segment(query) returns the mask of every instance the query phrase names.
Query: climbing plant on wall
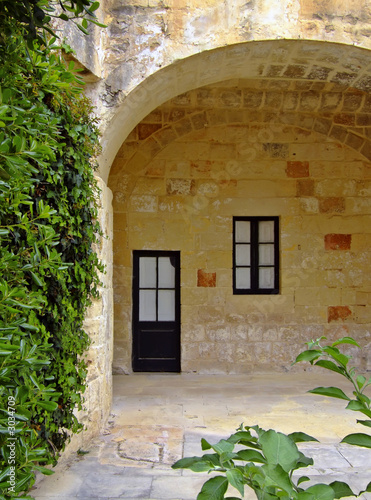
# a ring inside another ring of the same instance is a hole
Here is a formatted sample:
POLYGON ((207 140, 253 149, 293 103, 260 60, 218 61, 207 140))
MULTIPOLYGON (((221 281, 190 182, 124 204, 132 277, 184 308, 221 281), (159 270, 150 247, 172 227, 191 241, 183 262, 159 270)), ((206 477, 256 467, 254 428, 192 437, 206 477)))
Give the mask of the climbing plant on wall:
MULTIPOLYGON (((98 150, 98 130, 89 100, 83 95, 81 82, 71 66, 65 64, 49 23, 55 2, 30 0, 0 0, 0 499, 32 498, 26 494, 33 483, 35 472, 51 473, 45 465, 55 464, 71 433, 80 431, 82 427, 76 417, 76 409, 82 409, 86 375, 86 367, 83 355, 89 344, 89 339, 83 328, 84 316, 92 298, 98 296, 99 272, 103 270, 94 249, 99 233, 97 218, 97 188, 94 178, 94 159, 98 150)), ((87 16, 92 20, 99 3, 88 0, 66 1, 60 2, 59 18, 63 20, 87 16)), ((82 20, 82 30, 86 30, 86 23, 82 20)))

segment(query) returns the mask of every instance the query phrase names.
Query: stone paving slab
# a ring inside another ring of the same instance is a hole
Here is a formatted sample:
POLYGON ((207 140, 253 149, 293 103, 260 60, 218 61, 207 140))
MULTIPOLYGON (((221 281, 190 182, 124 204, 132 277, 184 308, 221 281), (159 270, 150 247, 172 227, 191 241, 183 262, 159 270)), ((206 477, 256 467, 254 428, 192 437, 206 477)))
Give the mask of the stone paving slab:
MULTIPOLYGON (((297 476, 306 475, 316 482, 330 483, 335 480, 347 481, 357 493, 371 481, 371 451, 339 444, 339 438, 350 432, 361 432, 355 423, 354 412, 345 412, 343 402, 306 394, 306 390, 324 384, 315 377, 281 374, 258 376, 254 380, 246 376, 220 376, 139 374, 115 377, 115 394, 111 418, 105 432, 90 443, 86 455, 73 457, 57 466, 55 474, 44 479, 35 486, 32 494, 38 500, 195 500, 203 484, 211 476, 186 470, 171 470, 171 464, 182 457, 202 454, 200 442, 202 436, 213 444, 230 435, 243 421, 247 424, 289 432, 302 430, 321 439, 322 443, 300 443, 303 453, 314 458, 315 466, 297 471, 297 476)), ((252 491, 246 489, 245 500, 252 500, 256 498, 252 491)), ((364 494, 363 500, 371 500, 371 494, 364 494)), ((326 385, 332 384, 326 374, 326 385)))

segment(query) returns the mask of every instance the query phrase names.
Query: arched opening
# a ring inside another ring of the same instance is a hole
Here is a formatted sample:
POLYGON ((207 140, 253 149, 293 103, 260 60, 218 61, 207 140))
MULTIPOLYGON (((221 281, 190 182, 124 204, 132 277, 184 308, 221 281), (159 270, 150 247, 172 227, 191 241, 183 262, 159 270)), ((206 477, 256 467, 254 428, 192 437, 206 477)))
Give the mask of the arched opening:
POLYGON ((115 372, 130 373, 133 337, 132 304, 133 251, 180 252, 181 282, 181 365, 183 371, 222 373, 236 373, 260 370, 286 370, 305 341, 323 335, 330 337, 351 334, 360 339, 367 337, 368 292, 369 282, 364 270, 370 261, 369 203, 370 149, 369 143, 370 103, 366 71, 369 56, 367 51, 345 46, 314 42, 276 41, 245 44, 200 54, 163 71, 163 77, 142 84, 142 100, 129 96, 126 111, 114 122, 115 132, 110 138, 113 149, 120 133, 126 135, 112 165, 108 184, 114 195, 114 212, 115 372), (235 255, 239 250, 234 221, 236 217, 279 218, 279 293, 235 293, 234 278, 239 268, 250 270, 250 261, 240 265, 235 255), (119 122, 130 112, 138 118, 124 129, 118 130, 119 122))

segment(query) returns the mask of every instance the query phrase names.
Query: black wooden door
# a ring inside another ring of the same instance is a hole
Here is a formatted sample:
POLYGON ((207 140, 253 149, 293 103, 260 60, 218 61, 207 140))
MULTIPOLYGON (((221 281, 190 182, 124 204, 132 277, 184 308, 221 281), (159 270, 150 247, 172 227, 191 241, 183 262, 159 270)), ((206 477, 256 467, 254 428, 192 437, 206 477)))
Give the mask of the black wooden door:
POLYGON ((132 361, 133 371, 146 372, 180 372, 180 252, 172 251, 133 251, 133 350, 132 361))

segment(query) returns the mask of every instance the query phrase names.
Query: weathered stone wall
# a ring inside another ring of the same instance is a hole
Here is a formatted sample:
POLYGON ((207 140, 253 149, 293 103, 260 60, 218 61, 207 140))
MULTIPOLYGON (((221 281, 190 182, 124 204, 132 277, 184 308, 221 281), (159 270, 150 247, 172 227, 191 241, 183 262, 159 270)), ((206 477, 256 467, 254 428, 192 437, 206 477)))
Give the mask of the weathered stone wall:
POLYGON ((136 249, 181 250, 182 370, 204 372, 248 372, 252 370, 287 369, 306 341, 325 335, 330 338, 350 334, 367 344, 370 335, 371 247, 370 221, 371 165, 359 151, 362 143, 352 139, 351 125, 344 117, 354 116, 353 124, 362 116, 367 95, 358 91, 328 91, 288 80, 285 85, 274 86, 272 82, 236 80, 202 88, 178 96, 152 112, 136 127, 121 148, 111 169, 110 186, 114 193, 115 224, 114 228, 115 350, 114 369, 119 372, 131 372, 131 281, 132 251, 136 249), (281 295, 265 296, 232 295, 232 217, 247 215, 280 215, 281 271, 281 295), (321 126, 320 111, 325 111, 327 127, 321 126))
MULTIPOLYGON (((369 49, 371 45, 370 34, 371 0, 349 0, 341 2, 337 0, 240 0, 229 1, 213 0, 106 0, 101 16, 107 25, 101 44, 103 54, 101 72, 102 80, 91 88, 91 92, 102 120, 104 150, 101 159, 102 169, 109 168, 120 144, 111 140, 112 133, 117 131, 117 126, 121 127, 121 144, 135 125, 150 112, 148 108, 142 115, 142 108, 149 99, 154 102, 153 109, 170 98, 187 90, 182 83, 182 77, 187 81, 190 74, 188 68, 179 68, 175 78, 180 80, 181 87, 171 96, 166 86, 172 87, 174 75, 168 75, 168 83, 162 84, 157 89, 155 80, 151 82, 151 77, 170 67, 198 54, 205 54, 211 50, 248 42, 290 40, 324 41, 369 49), (149 84, 139 94, 135 91, 144 83, 149 84), (124 114, 124 124, 115 121, 124 114), (136 98, 135 107, 131 107, 131 97, 136 98)), ((202 60, 201 67, 205 64, 208 81, 200 81, 197 67, 189 70, 195 75, 194 88, 218 81, 218 72, 223 73, 228 61, 220 63, 216 60, 213 68, 208 68, 207 60, 202 60)), ((292 63, 305 68, 312 61, 313 55, 310 50, 296 57, 292 63)), ((289 56, 279 45, 273 55, 277 65, 284 63, 289 56)), ((235 74, 240 77, 250 77, 247 73, 254 74, 258 61, 245 60, 245 74, 235 74), (254 68, 248 69, 252 61, 254 68)), ((320 68, 334 64, 337 56, 330 51, 319 63, 320 68)), ((351 73, 360 69, 359 63, 355 59, 344 72, 351 73)), ((233 63, 236 67, 236 56, 243 62, 243 54, 236 52, 233 63)), ((233 77, 224 73, 219 80, 233 77)))
POLYGON ((63 457, 68 457, 70 453, 86 446, 90 439, 100 433, 106 423, 111 408, 112 394, 113 327, 113 301, 112 278, 113 271, 112 250, 113 219, 112 206, 112 194, 110 190, 101 179, 97 178, 98 186, 100 190, 100 198, 99 221, 103 233, 96 248, 99 257, 105 266, 105 272, 100 274, 101 284, 99 291, 100 297, 94 300, 88 311, 84 324, 84 328, 91 340, 91 345, 86 355, 86 362, 88 367, 87 385, 85 395, 85 410, 80 412, 78 419, 84 424, 85 430, 81 433, 73 436, 67 452, 63 457))

